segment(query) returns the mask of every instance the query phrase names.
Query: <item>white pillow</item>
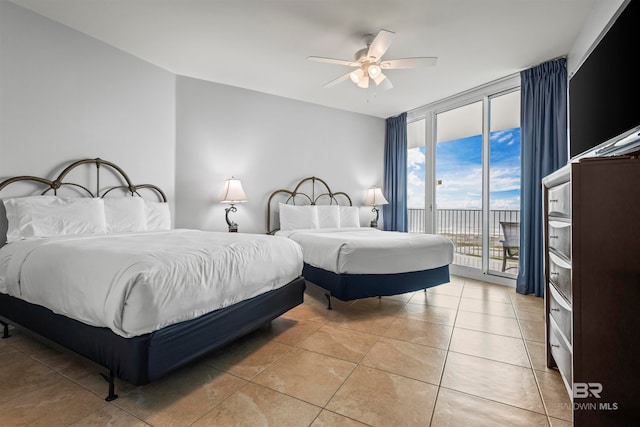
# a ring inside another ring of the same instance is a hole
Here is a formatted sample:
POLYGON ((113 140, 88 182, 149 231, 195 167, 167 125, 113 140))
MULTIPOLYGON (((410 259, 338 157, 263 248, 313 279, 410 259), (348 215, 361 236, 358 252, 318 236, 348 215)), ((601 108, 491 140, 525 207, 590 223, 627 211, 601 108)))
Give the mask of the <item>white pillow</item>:
POLYGON ((314 206, 308 205, 297 206, 280 203, 279 204, 280 230, 284 230, 310 229, 318 228, 318 220, 317 211, 314 206))
POLYGON ((317 211, 318 221, 318 228, 336 228, 340 227, 340 210, 338 205, 316 205, 315 207, 317 211))
POLYGON ((144 200, 139 197, 132 197, 112 197, 104 199, 104 205, 107 233, 113 233, 139 232, 147 230, 145 209, 144 200))
POLYGON ((18 219, 17 206, 24 203, 32 203, 51 204, 56 203, 58 196, 27 196, 29 197, 12 198, 2 200, 5 207, 7 222, 8 222, 6 235, 7 243, 23 239, 20 228, 21 223, 18 219))
POLYGON ((340 227, 360 227, 360 213, 359 207, 355 206, 339 206, 340 216, 340 227))
POLYGON ((106 225, 103 200, 99 198, 65 198, 53 196, 31 196, 27 197, 8 199, 4 201, 8 221, 13 221, 14 224, 9 225, 10 232, 7 238, 8 243, 22 239, 29 239, 70 235, 97 234, 106 234, 106 225))
POLYGON ((171 215, 168 203, 149 201, 145 200, 146 227, 148 231, 163 230, 167 230, 171 229, 171 215))

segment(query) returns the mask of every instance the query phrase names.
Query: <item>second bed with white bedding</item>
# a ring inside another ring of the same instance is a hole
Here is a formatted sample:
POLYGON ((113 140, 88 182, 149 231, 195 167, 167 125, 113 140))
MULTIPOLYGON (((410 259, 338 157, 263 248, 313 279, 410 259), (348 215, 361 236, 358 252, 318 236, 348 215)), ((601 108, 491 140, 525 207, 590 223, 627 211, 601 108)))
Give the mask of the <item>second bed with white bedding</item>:
POLYGON ((451 240, 442 236, 426 234, 413 234, 398 232, 382 231, 374 228, 356 227, 332 228, 277 231, 275 236, 286 236, 302 246, 305 263, 337 274, 393 274, 426 270, 448 265, 453 261, 454 246, 451 240))
POLYGON ((331 310, 331 296, 347 301, 363 298, 396 295, 425 289, 449 282, 449 266, 453 261, 454 245, 450 239, 437 235, 384 231, 369 227, 361 227, 360 208, 352 205, 351 197, 344 192, 333 192, 324 180, 314 176, 301 179, 291 190, 283 189, 274 191, 269 197, 267 205, 267 216, 268 232, 291 239, 302 246, 304 263, 303 276, 305 280, 324 289, 331 310), (279 221, 271 222, 276 213, 279 221))

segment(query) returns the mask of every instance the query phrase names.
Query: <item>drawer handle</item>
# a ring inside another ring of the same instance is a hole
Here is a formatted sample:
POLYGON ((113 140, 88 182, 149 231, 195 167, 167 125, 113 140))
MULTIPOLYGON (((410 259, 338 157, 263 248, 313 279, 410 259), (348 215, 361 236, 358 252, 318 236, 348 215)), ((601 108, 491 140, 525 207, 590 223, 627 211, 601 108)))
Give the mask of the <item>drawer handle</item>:
POLYGON ((549 199, 549 203, 554 203, 558 202, 558 199, 549 199))
POLYGON ((560 346, 555 344, 551 344, 551 347, 558 348, 560 348, 560 346))
POLYGON ((550 234, 549 239, 558 239, 558 236, 556 235, 551 235, 550 234))
POLYGON ((558 272, 551 272, 551 274, 549 275, 554 276, 559 276, 560 273, 558 272))
POLYGON ((560 309, 556 308, 551 308, 551 312, 552 311, 560 312, 560 309))

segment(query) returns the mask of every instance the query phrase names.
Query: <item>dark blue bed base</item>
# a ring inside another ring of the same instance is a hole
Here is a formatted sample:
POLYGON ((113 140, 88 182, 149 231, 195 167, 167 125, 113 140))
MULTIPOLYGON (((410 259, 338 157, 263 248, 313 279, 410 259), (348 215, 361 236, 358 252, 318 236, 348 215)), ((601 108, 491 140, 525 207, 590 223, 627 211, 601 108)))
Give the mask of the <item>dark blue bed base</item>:
POLYGON ((303 269, 303 275, 306 280, 318 286, 327 292, 328 308, 331 309, 331 302, 330 297, 335 297, 343 301, 350 301, 356 299, 378 296, 384 296, 395 295, 424 289, 449 282, 449 265, 427 270, 392 274, 337 274, 305 263, 303 269))
POLYGON ((305 281, 300 277, 283 287, 188 321, 175 324, 145 335, 129 338, 124 338, 114 333, 110 329, 95 327, 55 313, 48 309, 5 294, 0 294, 0 314, 4 330, 4 338, 8 337, 8 328, 4 320, 26 328, 103 366, 109 370, 109 376, 101 374, 109 383, 109 394, 106 399, 111 401, 117 397, 114 392, 114 381, 116 377, 136 385, 149 383, 262 326, 303 302, 305 281))

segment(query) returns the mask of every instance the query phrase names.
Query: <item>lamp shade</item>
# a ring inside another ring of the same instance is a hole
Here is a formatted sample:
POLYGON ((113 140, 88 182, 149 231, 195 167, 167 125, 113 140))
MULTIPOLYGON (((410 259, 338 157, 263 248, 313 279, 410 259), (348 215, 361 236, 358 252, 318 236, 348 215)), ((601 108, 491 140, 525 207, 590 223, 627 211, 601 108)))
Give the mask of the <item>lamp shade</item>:
POLYGON ((359 68, 358 69, 354 71, 349 74, 350 78, 353 82, 354 83, 358 84, 363 77, 364 75, 363 69, 359 68))
POLYGON ((232 178, 226 180, 225 182, 223 191, 219 201, 222 203, 227 203, 234 204, 248 201, 247 200, 247 197, 244 191, 240 180, 232 177, 232 178))
POLYGON ((380 188, 374 186, 368 190, 366 198, 364 204, 369 206, 373 206, 382 205, 388 204, 388 202, 385 198, 380 188))
POLYGON ((368 88, 369 84, 369 76, 365 74, 357 83, 357 86, 361 88, 368 88))
POLYGON ((380 66, 376 64, 373 64, 369 66, 367 71, 369 76, 375 80, 376 77, 381 74, 381 70, 380 66))

